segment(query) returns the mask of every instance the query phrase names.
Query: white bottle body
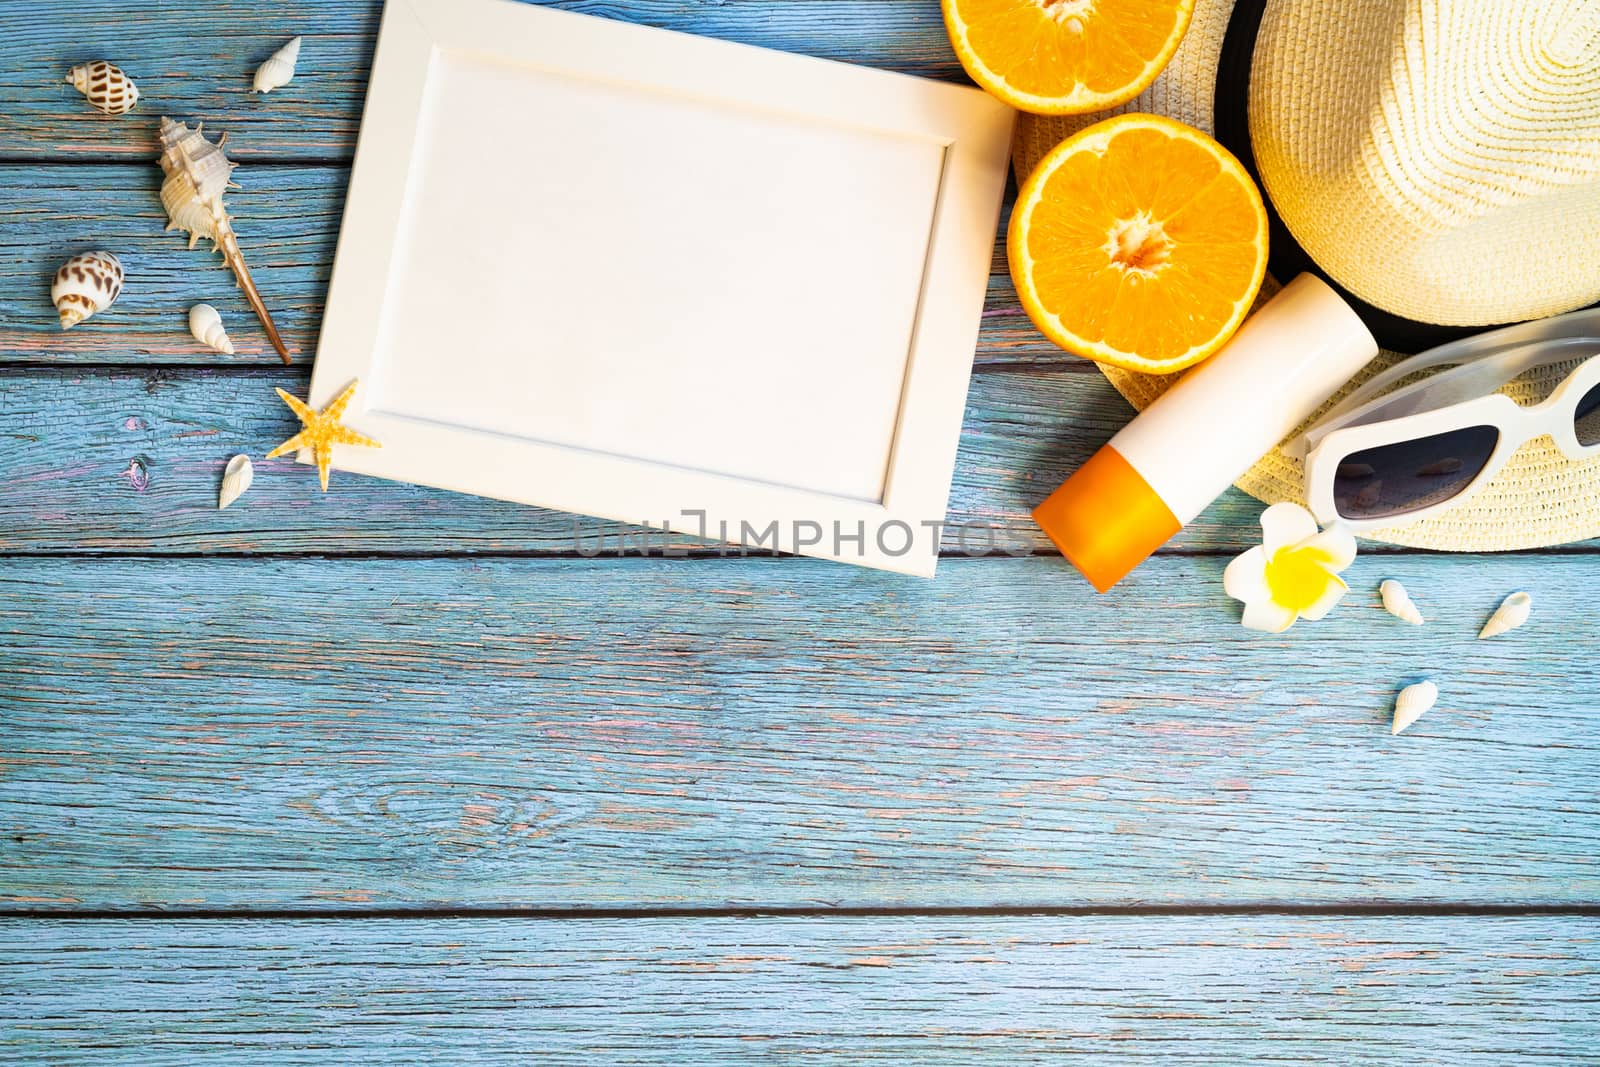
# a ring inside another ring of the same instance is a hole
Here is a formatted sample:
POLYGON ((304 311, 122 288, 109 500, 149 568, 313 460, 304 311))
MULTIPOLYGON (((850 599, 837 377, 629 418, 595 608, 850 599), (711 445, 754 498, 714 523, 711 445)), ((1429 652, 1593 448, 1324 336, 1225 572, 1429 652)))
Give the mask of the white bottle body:
POLYGON ((1268 451, 1285 438, 1376 355, 1380 347, 1357 315, 1331 287, 1313 275, 1302 274, 1253 314, 1220 352, 1201 364, 1138 415, 1108 442, 1162 499, 1180 524, 1190 522, 1268 451))

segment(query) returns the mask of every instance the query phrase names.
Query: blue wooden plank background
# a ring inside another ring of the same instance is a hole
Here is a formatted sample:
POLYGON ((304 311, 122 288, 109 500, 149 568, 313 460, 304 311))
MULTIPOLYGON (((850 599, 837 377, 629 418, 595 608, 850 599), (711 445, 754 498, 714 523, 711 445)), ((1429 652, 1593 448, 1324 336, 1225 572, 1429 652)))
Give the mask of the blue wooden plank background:
MULTIPOLYGON (((1017 305, 998 242, 952 498, 952 519, 1002 527, 983 552, 949 534, 933 583, 790 559, 673 558, 640 559, 574 540, 572 517, 338 474, 327 498, 291 463, 261 463, 251 494, 226 513, 214 509, 220 467, 235 450, 260 455, 294 428, 270 390, 307 382, 381 3, 376 0, 10 0, 0 12, 0 569, 0 993, 0 1062, 619 1062, 798 1060, 1011 1064, 1058 1056, 1161 1062, 1593 1062, 1600 741, 1595 715, 1597 543, 1493 558, 1368 549, 1352 570, 1352 598, 1330 619, 1274 639, 1245 634, 1218 584, 1227 557, 1253 541, 1258 504, 1231 492, 1122 588, 1096 598, 1026 521, 1027 510, 1129 415, 1097 373, 1041 340, 1017 305), (153 131, 166 111, 229 132, 245 189, 231 197, 246 253, 299 363, 278 367, 219 259, 162 232, 153 131), (64 256, 93 246, 123 255, 131 280, 115 309, 66 335, 55 329, 48 278, 64 256), (61 77, 90 57, 119 62, 145 94, 129 117, 98 116, 61 77), (1441 683, 1441 706, 1400 739, 1383 729, 1395 688, 1427 674, 1441 683), (220 306, 241 349, 233 358, 200 351, 183 327, 186 307, 203 298, 220 306), (307 37, 295 83, 264 98, 247 92, 253 67, 293 33, 307 37), (1536 593, 1534 623, 1483 645, 1472 634, 1500 596, 1519 587, 1536 593), (1385 577, 1403 577, 1431 619, 1420 631, 1380 613, 1373 589, 1385 577), (785 908, 783 918, 729 918, 728 909, 785 908), (904 912, 843 918, 841 906, 904 912)), ((563 8, 949 80, 962 80, 933 0, 561 0, 563 8)))
POLYGON ((1600 994, 1593 944, 1600 921, 1538 916, 1519 918, 1100 917, 996 918, 453 920, 0 923, 0 1060, 74 1065, 268 1062, 286 1067, 381 1063, 743 1065, 755 1062, 949 1065, 1029 1063, 1479 1065, 1592 1063, 1597 1028, 1588 1007, 1600 994))
POLYGON ((1536 591, 1542 628, 1592 632, 1600 616, 1584 581, 1593 557, 1358 560, 1352 602, 1324 623, 1265 640, 1238 627, 1217 587, 1222 558, 1164 558, 1098 599, 1055 558, 948 560, 931 583, 798 560, 27 560, 0 572, 0 658, 12 662, 12 754, 0 795, 13 902, 94 908, 392 906, 1009 906, 1526 903, 1579 907, 1600 895, 1593 771, 1600 754, 1600 722, 1580 703, 1549 698, 1551 677, 1585 693, 1600 686, 1591 646, 1539 639, 1532 626, 1490 643, 1473 639, 1488 606, 1513 587, 1536 591), (1386 714, 1399 685, 1431 674, 1442 687, 1441 705, 1401 739, 1386 734, 1386 714), (1374 591, 1382 574, 1405 577, 1434 621, 1418 631, 1381 612, 1374 591), (1381 671, 1370 666, 1377 638, 1388 642, 1381 671))

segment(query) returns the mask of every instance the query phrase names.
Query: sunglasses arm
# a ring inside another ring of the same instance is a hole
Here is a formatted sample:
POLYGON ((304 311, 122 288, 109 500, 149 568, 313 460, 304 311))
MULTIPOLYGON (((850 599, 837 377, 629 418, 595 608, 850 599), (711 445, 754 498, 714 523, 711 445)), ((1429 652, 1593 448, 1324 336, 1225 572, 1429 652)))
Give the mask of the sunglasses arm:
POLYGON ((1539 367, 1600 354, 1600 311, 1588 309, 1555 318, 1524 324, 1456 342, 1405 359, 1361 385, 1286 449, 1302 460, 1333 429, 1435 409, 1493 393, 1517 376, 1539 367), (1455 367, 1380 400, 1372 399, 1407 377, 1447 364, 1455 367))

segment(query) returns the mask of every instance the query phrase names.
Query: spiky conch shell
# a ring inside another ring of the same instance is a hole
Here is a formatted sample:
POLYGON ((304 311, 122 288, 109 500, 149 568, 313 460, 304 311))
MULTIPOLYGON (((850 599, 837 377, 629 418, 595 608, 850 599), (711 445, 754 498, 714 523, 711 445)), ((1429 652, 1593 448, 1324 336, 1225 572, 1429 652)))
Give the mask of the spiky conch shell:
POLYGON ((288 84, 294 78, 296 63, 303 39, 297 36, 261 64, 254 77, 253 88, 254 93, 265 93, 288 84))
POLYGON ((62 330, 69 329, 112 304, 120 294, 125 278, 123 267, 116 256, 107 251, 94 251, 74 256, 59 268, 52 283, 51 298, 58 311, 62 330))
POLYGON ((236 165, 228 160, 223 149, 227 139, 226 133, 214 144, 203 137, 200 123, 192 131, 184 124, 163 116, 160 135, 161 151, 159 162, 165 174, 160 197, 170 219, 166 229, 188 231, 191 250, 201 238, 211 238, 235 274, 239 284, 260 319, 269 339, 286 365, 291 359, 255 286, 238 245, 223 199, 227 188, 238 188, 229 180, 236 165))
POLYGON ((111 115, 125 114, 134 107, 139 97, 137 86, 121 69, 103 59, 72 67, 65 79, 85 96, 88 102, 99 111, 111 115))

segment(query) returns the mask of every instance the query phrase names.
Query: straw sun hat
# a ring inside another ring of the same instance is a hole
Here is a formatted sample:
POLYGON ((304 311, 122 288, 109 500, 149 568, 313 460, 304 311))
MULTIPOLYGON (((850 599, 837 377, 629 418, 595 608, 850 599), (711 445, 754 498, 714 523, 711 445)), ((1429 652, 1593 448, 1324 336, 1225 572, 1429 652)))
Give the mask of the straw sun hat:
MULTIPOLYGON (((1119 111, 1159 112, 1212 133, 1257 174, 1273 215, 1271 269, 1263 300, 1300 271, 1311 269, 1344 291, 1387 351, 1367 371, 1372 374, 1397 358, 1477 331, 1584 307, 1600 299, 1600 0, 1197 0, 1191 28, 1171 63, 1148 90, 1119 111)), ((1442 516, 1366 535, 1392 543, 1440 550, 1477 551, 1529 548, 1600 536, 1600 460, 1572 464, 1544 437, 1525 446, 1489 486, 1442 516)), ((1018 175, 1025 175, 1056 143, 1105 115, 1023 118, 1013 149, 1018 175)), ((1237 482, 1240 488, 1267 502, 1303 499, 1302 464, 1276 449, 1237 482)), ((1101 367, 1108 379, 1135 407, 1144 408, 1174 380, 1101 367)), ((1573 366, 1564 364, 1521 380, 1506 390, 1522 403, 1540 400, 1573 366)))

